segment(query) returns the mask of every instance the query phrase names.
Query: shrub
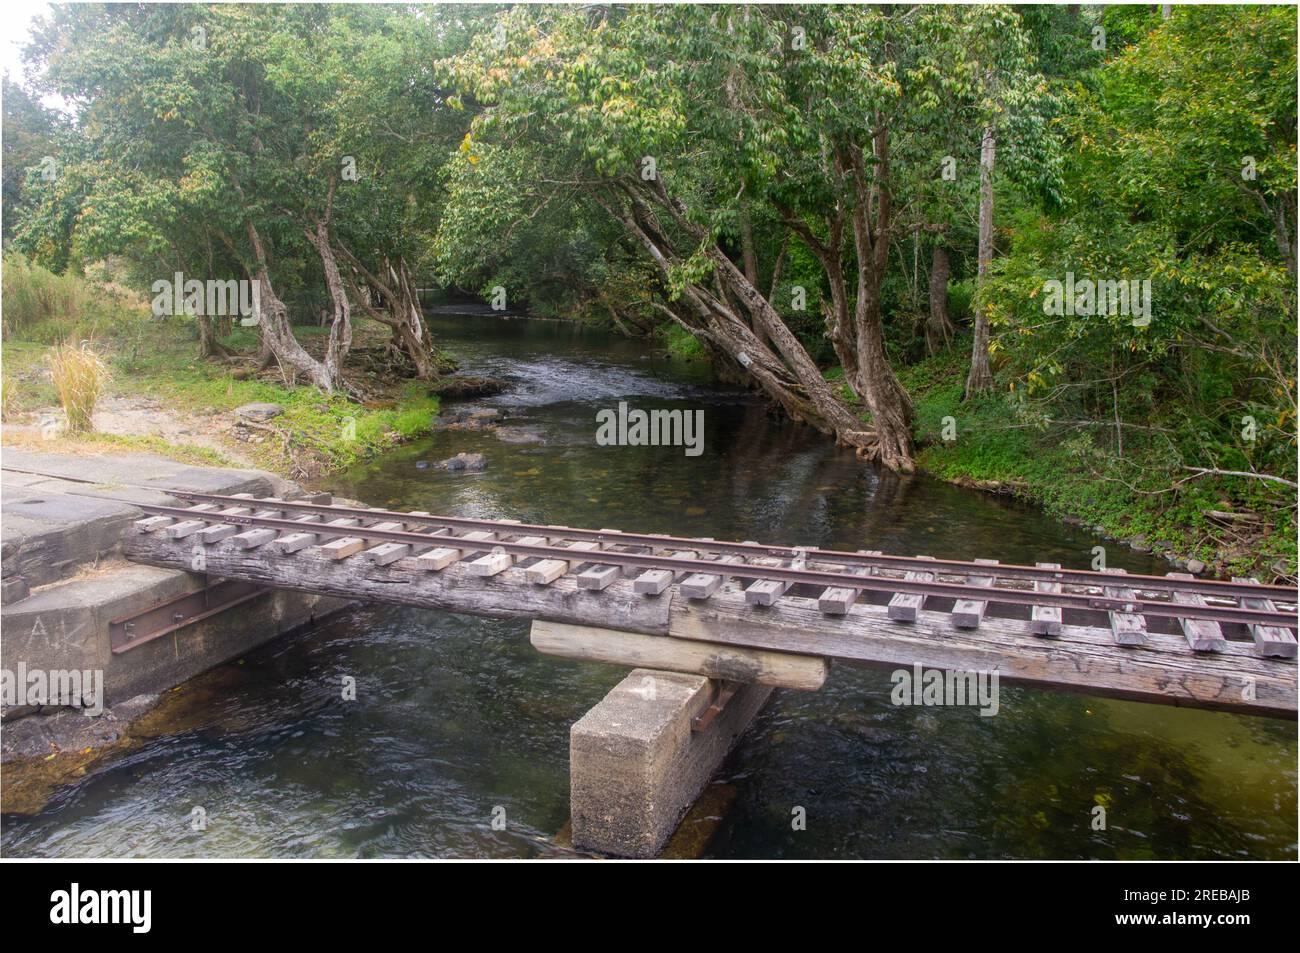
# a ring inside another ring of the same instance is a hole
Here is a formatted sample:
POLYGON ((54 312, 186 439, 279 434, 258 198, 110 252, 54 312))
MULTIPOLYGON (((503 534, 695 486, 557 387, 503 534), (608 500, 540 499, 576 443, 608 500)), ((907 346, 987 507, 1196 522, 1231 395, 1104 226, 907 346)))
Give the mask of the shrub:
POLYGON ((68 430, 74 432, 88 432, 93 429, 92 418, 94 407, 108 377, 107 367, 86 341, 78 345, 67 343, 56 346, 47 355, 52 380, 65 413, 68 430))

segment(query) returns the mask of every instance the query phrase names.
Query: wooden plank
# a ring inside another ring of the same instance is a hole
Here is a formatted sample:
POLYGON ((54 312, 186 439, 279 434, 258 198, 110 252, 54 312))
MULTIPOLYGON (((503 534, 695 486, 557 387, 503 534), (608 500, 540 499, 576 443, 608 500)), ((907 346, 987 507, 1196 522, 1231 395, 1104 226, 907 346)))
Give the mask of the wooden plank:
MULTIPOLYGON (((1297 638, 1290 630, 1283 626, 1247 625, 1248 630, 1252 636, 1257 654, 1264 657, 1295 659, 1297 655, 1297 638)), ((1239 600, 1241 608, 1269 612, 1277 611, 1274 603, 1270 599, 1244 597, 1239 600)), ((1259 584, 1257 579, 1236 577, 1233 582, 1259 584)))
MULTIPOLYGON (((199 531, 210 524, 203 520, 184 520, 177 522, 173 522, 163 527, 165 535, 171 539, 185 538, 199 531)), ((200 504, 186 509, 195 512, 212 512, 222 508, 216 504, 200 504)))
MULTIPOLYGON (((446 547, 440 547, 413 557, 417 564, 427 571, 440 571, 458 561, 467 555, 478 550, 446 547)), ((496 537, 494 533, 481 531, 474 531, 459 537, 451 537, 457 541, 480 542, 490 541, 496 537)))
MULTIPOLYGON (((429 546, 423 546, 419 543, 399 542, 384 542, 361 553, 357 558, 371 566, 386 566, 410 555, 415 555, 433 548, 429 546)), ((452 530, 444 528, 435 530, 428 536, 445 536, 452 530)), ((417 510, 412 512, 411 516, 429 516, 423 511, 417 510)))
MULTIPOLYGON (((925 596, 919 593, 902 592, 894 594, 891 598, 887 608, 888 617, 894 621, 907 622, 913 622, 917 620, 919 612, 923 607, 925 596)), ((935 574, 931 572, 915 571, 908 571, 904 577, 906 581, 929 582, 934 580, 935 574)), ((935 557, 917 556, 918 559, 932 559, 935 557)))
MULTIPOLYGON (((757 580, 745 589, 745 597, 748 604, 756 606, 769 606, 775 603, 790 587, 791 583, 778 580, 757 580)), ((795 554, 788 562, 762 560, 758 562, 765 564, 785 565, 793 569, 805 569, 807 564, 806 551, 799 547, 795 554)))
MULTIPOLYGON (((1117 644, 1127 646, 1145 645, 1147 641, 1147 624, 1144 616, 1136 613, 1111 610, 1108 614, 1112 633, 1117 644)), ((1130 588, 1122 586, 1103 587, 1104 594, 1110 598, 1123 600, 1127 602, 1136 602, 1137 598, 1136 593, 1130 588)), ((1106 573, 1114 575, 1126 575, 1126 569, 1105 569, 1106 573)))
MULTIPOLYGON (((625 574, 622 566, 605 564, 595 564, 576 576, 579 588, 595 591, 602 591, 625 574)), ((622 546, 618 551, 627 552, 627 547, 620 544, 600 543, 600 549, 622 546)), ((622 535, 618 529, 602 528, 599 532, 603 534, 616 535, 622 535)))
MULTIPOLYGON (((578 563, 582 560, 571 561, 558 559, 543 559, 532 565, 524 568, 525 577, 530 584, 542 586, 549 585, 569 571, 570 565, 578 563)), ((566 548, 579 552, 587 553, 599 550, 601 544, 597 541, 576 541, 566 548)))
MULTIPOLYGON (((289 533, 272 542, 267 548, 281 554, 288 554, 295 553, 316 545, 320 538, 316 533, 301 532, 303 533, 289 533)), ((338 527, 352 527, 360 524, 360 520, 355 518, 338 518, 321 524, 325 526, 338 527)))
MULTIPOLYGON (((282 535, 282 531, 274 529, 262 528, 255 528, 229 538, 230 543, 239 548, 251 550, 274 540, 282 535)), ((321 522, 322 518, 319 514, 311 514, 292 520, 296 523, 308 523, 321 522)))
MULTIPOLYGON (((240 532, 240 528, 233 524, 218 523, 213 525, 208 525, 197 533, 200 543, 209 544, 234 535, 240 532)), ((253 510, 246 507, 228 507, 212 515, 216 517, 232 515, 249 515, 253 510)))
POLYGON ((623 575, 622 567, 613 565, 596 565, 584 571, 577 576, 577 581, 580 588, 589 590, 600 591, 606 588, 623 575))
MULTIPOLYGON (((982 621, 987 607, 988 601, 968 599, 957 599, 954 604, 951 614, 953 625, 958 628, 969 629, 978 628, 982 621)), ((971 576, 967 578, 967 585, 983 588, 991 588, 995 582, 992 576, 971 576)), ((976 559, 979 564, 994 566, 998 564, 998 560, 976 559)))
POLYGON ((772 651, 706 645, 700 642, 600 628, 537 620, 532 623, 530 641, 539 652, 560 657, 657 670, 691 673, 732 681, 754 683, 816 692, 824 683, 829 670, 828 661, 819 657, 772 651))
MULTIPOLYGON (((357 558, 368 564, 381 566, 390 564, 401 558, 426 551, 432 547, 419 544, 391 542, 378 545, 362 552, 357 558)), ((433 536, 448 535, 451 531, 447 528, 439 528, 427 535, 433 536)), ((428 517, 432 515, 425 511, 412 511, 409 515, 417 517, 428 517)), ((419 532, 419 526, 426 525, 416 520, 417 526, 413 531, 419 532)))
MULTIPOLYGON (((267 509, 255 509, 253 515, 260 518, 268 518, 279 519, 284 518, 284 511, 279 509, 265 508, 267 509)), ((268 497, 255 500, 259 505, 271 504, 283 502, 283 500, 277 497, 268 497)))
MULTIPOLYGON (((1219 623, 1207 620, 1190 618, 1179 618, 1180 623, 1189 646, 1193 651, 1204 652, 1221 652, 1226 646, 1226 641, 1219 623)), ((1205 599, 1197 593, 1174 590, 1170 600, 1177 604, 1203 608, 1206 604, 1205 599)), ((1167 574, 1171 578, 1195 581, 1195 577, 1188 573, 1175 572, 1167 574)))
MULTIPOLYGON (((665 569, 653 569, 641 573, 633 582, 634 592, 649 596, 657 596, 667 590, 676 579, 682 578, 688 574, 665 569)), ((668 554, 672 557, 694 559, 698 558, 698 553, 694 551, 674 551, 668 554)))
POLYGON ((267 528, 256 528, 230 537, 230 543, 238 548, 251 549, 263 545, 279 537, 279 530, 267 528))
MULTIPOLYGON (((337 560, 344 559, 361 552, 369 545, 368 541, 359 537, 341 537, 323 543, 319 548, 320 554, 328 558, 337 560)), ((383 531, 399 531, 403 529, 404 523, 387 521, 374 524, 371 528, 383 531)))
MULTIPOLYGON (((1060 635, 1063 618, 1061 606, 1033 606, 1031 610, 1030 631, 1034 635, 1046 637, 1056 637, 1060 635)), ((1036 580, 1034 584, 1035 592, 1060 593, 1062 588, 1060 582, 1045 580, 1036 580)), ((1038 568, 1051 569, 1061 569, 1060 564, 1041 562, 1036 564, 1038 568)))
MULTIPOLYGON (((697 600, 708 599, 721 588, 725 577, 721 574, 698 572, 686 576, 678 586, 678 591, 684 598, 697 600)), ((739 564, 744 562, 744 558, 738 555, 728 555, 718 558, 715 562, 726 564, 739 564)))
MULTIPOLYGON (((522 559, 531 557, 513 555, 499 550, 495 550, 487 555, 466 564, 468 571, 475 575, 485 577, 495 576, 514 565, 522 559)), ((545 545, 545 538, 536 536, 521 537, 514 541, 524 545, 545 545)))
MULTIPOLYGON (((828 587, 818 596, 818 605, 821 612, 828 615, 845 615, 856 601, 861 590, 841 587, 828 587)), ((870 576, 874 574, 874 569, 869 566, 854 570, 855 574, 870 576)), ((864 555, 873 556, 881 556, 881 551, 858 550, 864 555)))
MULTIPOLYGON (((667 616, 671 599, 649 599, 633 593, 630 579, 620 580, 601 592, 578 589, 574 576, 567 575, 546 586, 503 584, 502 579, 470 576, 463 563, 454 563, 439 572, 430 572, 415 555, 383 567, 364 564, 355 559, 329 560, 309 549, 288 560, 266 545, 249 551, 223 546, 212 547, 207 554, 207 570, 212 575, 243 579, 269 586, 355 600, 391 603, 495 617, 531 619, 542 618, 662 635, 667 632, 667 616)), ((129 549, 128 558, 145 564, 190 570, 190 548, 155 534, 127 534, 130 539, 153 542, 129 549)), ((521 579, 523 572, 507 574, 507 579, 521 579)))

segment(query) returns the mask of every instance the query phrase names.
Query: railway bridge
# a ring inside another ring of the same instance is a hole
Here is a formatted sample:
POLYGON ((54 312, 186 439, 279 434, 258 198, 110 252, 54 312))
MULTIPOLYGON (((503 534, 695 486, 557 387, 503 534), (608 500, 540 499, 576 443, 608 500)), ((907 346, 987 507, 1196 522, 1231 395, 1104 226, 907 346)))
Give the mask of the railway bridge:
MULTIPOLYGON (((147 505, 124 544, 131 561, 209 574, 211 596, 226 605, 266 587, 484 615, 532 619, 532 644, 543 653, 633 667, 636 671, 572 728, 571 766, 574 844, 626 855, 655 853, 774 687, 813 691, 822 686, 832 662, 998 675, 998 681, 1162 704, 1288 718, 1297 714, 1297 591, 1251 579, 1211 580, 1176 572, 1162 576, 997 562, 693 538, 404 512, 336 504, 327 493, 297 499, 176 492, 180 506, 147 505)), ((169 632, 167 619, 121 627, 113 632, 113 652, 169 632)))

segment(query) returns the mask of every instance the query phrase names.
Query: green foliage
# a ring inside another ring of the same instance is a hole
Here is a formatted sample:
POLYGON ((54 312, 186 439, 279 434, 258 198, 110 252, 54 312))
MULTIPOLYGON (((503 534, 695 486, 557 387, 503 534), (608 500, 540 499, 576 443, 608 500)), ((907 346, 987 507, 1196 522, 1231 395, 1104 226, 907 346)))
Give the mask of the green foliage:
POLYGON ((703 346, 698 339, 688 331, 675 323, 667 323, 659 327, 656 332, 670 355, 687 360, 701 358, 705 352, 703 346))
POLYGON ((987 295, 997 334, 993 350, 1021 412, 1031 417, 1139 421, 1164 434, 1166 466, 1190 465, 1257 470, 1293 478, 1296 471, 1294 260, 1280 253, 1277 234, 1295 235, 1296 11, 1279 8, 1180 7, 1097 72, 1090 90, 1080 90, 1065 122, 1074 143, 1062 212, 1046 215, 1026 206, 1010 218, 1010 252, 996 263, 987 295), (1149 280, 1152 306, 1149 323, 1126 314, 1054 314, 1048 303, 1047 281, 1065 282, 1070 273, 1077 279, 1149 280), (1242 177, 1247 155, 1253 157, 1255 178, 1242 177), (1242 439, 1247 417, 1253 420, 1254 439, 1242 439))

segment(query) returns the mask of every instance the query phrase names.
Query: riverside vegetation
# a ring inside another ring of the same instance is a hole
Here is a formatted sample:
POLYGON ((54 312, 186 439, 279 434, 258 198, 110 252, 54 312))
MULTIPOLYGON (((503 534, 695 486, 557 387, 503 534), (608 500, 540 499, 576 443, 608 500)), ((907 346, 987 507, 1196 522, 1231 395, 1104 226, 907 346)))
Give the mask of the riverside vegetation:
POLYGON ((285 408, 249 452, 262 464, 327 472, 429 428, 447 366, 422 315, 418 286, 431 285, 539 314, 599 324, 684 360, 709 360, 721 379, 760 391, 782 412, 882 466, 1014 494, 1103 532, 1225 573, 1296 578, 1296 10, 1278 7, 1022 6, 440 7, 160 5, 53 7, 27 52, 32 85, 4 84, 5 418, 13 422, 55 403, 44 352, 65 342, 106 360, 109 393, 149 397, 198 420, 256 400, 285 408), (256 329, 217 315, 156 319, 146 309, 151 282, 175 274, 259 282, 264 307, 256 329), (1117 298, 1060 306, 1058 289, 1149 287, 1141 308, 1117 298), (41 93, 59 93, 75 110, 57 114, 39 104, 41 93))

